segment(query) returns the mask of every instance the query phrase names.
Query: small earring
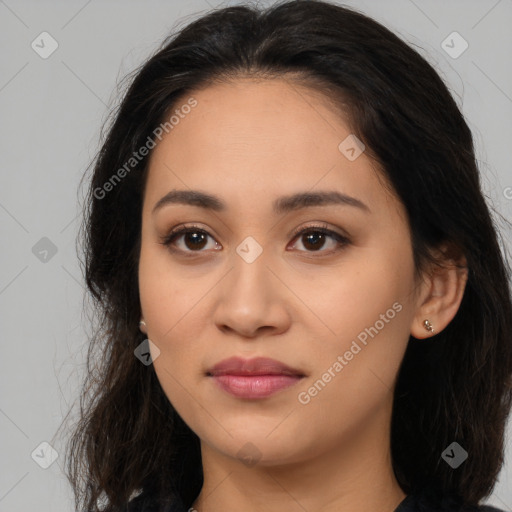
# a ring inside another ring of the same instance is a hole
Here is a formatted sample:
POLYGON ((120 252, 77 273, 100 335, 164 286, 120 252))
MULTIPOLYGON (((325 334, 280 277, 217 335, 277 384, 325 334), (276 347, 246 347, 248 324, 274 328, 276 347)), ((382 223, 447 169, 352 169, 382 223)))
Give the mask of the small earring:
POLYGON ((139 327, 142 326, 146 326, 146 324, 144 320, 141 320, 139 323, 139 327))
POLYGON ((431 323, 428 319, 426 319, 423 324, 424 324, 425 329, 433 334, 434 333, 434 329, 432 324, 431 323))

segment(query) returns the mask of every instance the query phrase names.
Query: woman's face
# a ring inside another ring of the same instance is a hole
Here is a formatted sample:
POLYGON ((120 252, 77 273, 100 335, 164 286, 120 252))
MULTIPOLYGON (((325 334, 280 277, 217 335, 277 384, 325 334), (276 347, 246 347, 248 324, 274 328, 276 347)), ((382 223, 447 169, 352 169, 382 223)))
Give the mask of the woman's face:
POLYGON ((384 188, 364 150, 361 154, 348 126, 324 99, 311 91, 281 79, 260 81, 242 79, 230 84, 215 85, 191 95, 197 102, 194 108, 181 109, 180 119, 152 151, 144 200, 139 276, 141 305, 149 339, 161 351, 154 358, 154 368, 163 389, 175 409, 208 448, 225 457, 248 458, 263 465, 294 462, 353 446, 359 435, 374 443, 387 442, 394 383, 407 344, 417 303, 410 233, 402 204, 384 188), (234 355, 246 359, 269 357, 297 370, 302 377, 280 376, 213 377, 207 373, 214 365, 234 355), (193 226, 188 234, 176 235, 168 247, 161 242, 174 228, 193 226), (185 201, 192 190, 216 198, 206 203, 185 201), (182 199, 155 204, 171 191, 183 191, 182 199))

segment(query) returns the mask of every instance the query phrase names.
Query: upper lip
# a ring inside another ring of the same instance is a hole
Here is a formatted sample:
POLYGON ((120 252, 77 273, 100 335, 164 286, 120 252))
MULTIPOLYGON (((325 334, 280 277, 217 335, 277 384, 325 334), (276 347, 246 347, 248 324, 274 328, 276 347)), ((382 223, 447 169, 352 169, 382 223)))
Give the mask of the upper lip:
POLYGON ((294 375, 303 377, 304 375, 301 371, 293 368, 279 361, 272 359, 263 357, 259 357, 251 359, 246 359, 239 357, 233 357, 220 361, 207 371, 207 375, 212 376, 231 374, 232 375, 294 375))

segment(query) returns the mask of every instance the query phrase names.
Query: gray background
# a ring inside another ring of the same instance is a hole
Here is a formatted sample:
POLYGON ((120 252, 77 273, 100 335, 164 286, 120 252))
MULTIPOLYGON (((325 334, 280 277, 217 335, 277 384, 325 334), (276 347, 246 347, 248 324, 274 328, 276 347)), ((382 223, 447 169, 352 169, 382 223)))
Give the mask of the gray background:
MULTIPOLYGON (((178 28, 213 8, 240 2, 218 3, 213 0, 161 1, 65 1, 57 2, 0 0, 0 136, 2 167, 0 194, 0 221, 2 232, 2 263, 0 267, 0 303, 2 334, 0 417, 0 512, 73 510, 71 492, 63 473, 63 441, 53 436, 78 394, 86 353, 87 316, 82 315, 83 282, 74 244, 80 219, 78 182, 97 148, 100 128, 116 95, 116 85, 123 76, 145 60, 172 28, 178 28), (45 60, 30 47, 44 30, 50 33, 60 46, 45 60), (50 452, 39 444, 48 441, 60 456, 45 470, 35 460, 48 460, 50 452), (45 237, 55 246, 56 254, 39 252, 49 245, 45 237)), ((485 192, 491 204, 507 218, 512 218, 512 177, 509 154, 512 129, 512 0, 437 1, 399 0, 346 2, 382 22, 416 47, 439 71, 449 85, 474 134, 485 192), (452 58, 440 44, 455 30, 470 44, 458 58, 452 58)), ((508 429, 506 465, 489 503, 512 512, 512 446, 508 429)), ((501 231, 510 248, 511 232, 505 228, 501 231)))

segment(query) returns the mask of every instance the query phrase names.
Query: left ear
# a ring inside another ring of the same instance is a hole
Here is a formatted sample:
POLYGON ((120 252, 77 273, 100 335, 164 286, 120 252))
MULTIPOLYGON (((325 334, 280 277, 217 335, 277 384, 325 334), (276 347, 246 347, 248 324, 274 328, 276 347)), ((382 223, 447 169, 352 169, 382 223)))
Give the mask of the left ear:
POLYGON ((411 327, 411 334, 414 338, 423 339, 438 334, 452 321, 458 310, 463 297, 468 276, 467 262, 465 256, 457 252, 447 244, 443 244, 434 252, 441 265, 432 265, 424 275, 421 292, 418 297, 417 309, 411 327), (424 323, 428 319, 433 328, 433 333, 426 329, 424 323))

